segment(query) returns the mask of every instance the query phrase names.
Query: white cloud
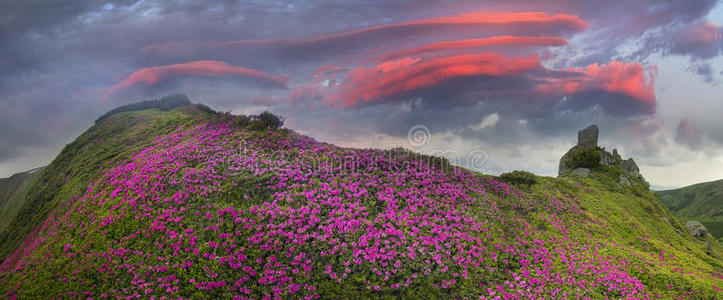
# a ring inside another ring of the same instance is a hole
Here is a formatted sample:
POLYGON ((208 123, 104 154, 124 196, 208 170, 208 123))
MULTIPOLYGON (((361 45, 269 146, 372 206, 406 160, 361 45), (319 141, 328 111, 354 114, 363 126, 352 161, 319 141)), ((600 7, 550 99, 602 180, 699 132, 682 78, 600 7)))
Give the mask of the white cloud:
POLYGON ((480 130, 493 126, 498 122, 500 118, 498 113, 493 113, 488 115, 483 118, 482 119, 479 124, 473 125, 471 128, 475 130, 480 130))

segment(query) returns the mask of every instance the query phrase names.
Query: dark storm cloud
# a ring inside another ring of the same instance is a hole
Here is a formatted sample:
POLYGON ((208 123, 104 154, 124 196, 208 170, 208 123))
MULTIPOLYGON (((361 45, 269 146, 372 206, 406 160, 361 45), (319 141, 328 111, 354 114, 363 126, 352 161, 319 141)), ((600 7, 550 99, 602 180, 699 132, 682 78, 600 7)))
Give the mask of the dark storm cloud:
MULTIPOLYGON (((254 8, 244 8, 239 4, 227 4, 222 1, 197 5, 167 2, 161 4, 148 1, 137 2, 127 1, 20 1, 16 3, 2 2, 0 9, 0 67, 3 71, 0 78, 1 135, 0 164, 39 149, 55 148, 66 143, 88 127, 96 116, 118 105, 155 97, 157 90, 126 94, 121 98, 103 100, 103 93, 132 72, 154 64, 138 54, 143 45, 162 39, 179 39, 211 32, 220 36, 240 31, 225 25, 229 20, 243 18, 244 13, 254 13, 254 8), (224 7, 234 8, 226 11, 224 7)), ((190 82, 169 83, 166 88, 177 89, 181 83, 186 86, 190 82)), ((240 84, 255 92, 253 84, 240 84)), ((238 73, 240 69, 226 69, 238 73)))
POLYGON ((88 12, 100 9, 107 5, 127 5, 136 1, 104 1, 88 0, 66 1, 28 0, 24 1, 5 2, 1 7, 0 14, 0 37, 4 37, 8 35, 25 33, 32 30, 45 31, 50 31, 52 27, 61 26, 88 12))
POLYGON ((687 56, 695 60, 708 59, 720 55, 723 45, 723 27, 706 20, 701 20, 693 23, 675 26, 669 26, 654 32, 649 32, 642 40, 642 45, 638 51, 632 55, 642 57, 658 52, 664 55, 680 55, 687 56))
POLYGON ((689 66, 686 70, 686 71, 691 72, 698 75, 706 82, 711 84, 715 82, 714 76, 714 72, 710 63, 698 63, 700 64, 696 64, 689 66))

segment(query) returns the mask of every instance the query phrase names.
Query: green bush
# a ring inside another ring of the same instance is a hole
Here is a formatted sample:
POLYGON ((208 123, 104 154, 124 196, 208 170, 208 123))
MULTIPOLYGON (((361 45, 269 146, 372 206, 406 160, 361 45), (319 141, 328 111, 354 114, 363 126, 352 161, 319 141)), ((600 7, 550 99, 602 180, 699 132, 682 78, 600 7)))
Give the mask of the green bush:
POLYGON ((243 128, 247 126, 249 123, 251 119, 247 116, 245 115, 240 115, 236 116, 233 116, 232 120, 232 124, 239 127, 239 128, 243 128))
POLYGON ((511 172, 501 174, 500 177, 501 181, 511 184, 518 185, 527 185, 529 186, 537 183, 535 175, 526 171, 516 170, 511 172))
POLYGON ((257 119, 263 122, 263 123, 267 128, 275 130, 279 128, 284 125, 282 124, 284 123, 283 118, 280 117, 274 114, 267 111, 265 111, 257 116, 256 117, 257 119))
POLYGON ((251 116, 251 119, 249 123, 249 128, 252 130, 264 130, 269 129, 274 130, 278 129, 282 127, 284 122, 281 117, 267 111, 265 111, 258 115, 251 116))
POLYGON ((614 180, 619 180, 620 176, 625 172, 618 166, 601 166, 602 170, 611 178, 616 179, 614 180))
POLYGON ((581 168, 596 168, 600 166, 601 156, 599 152, 596 148, 586 148, 573 154, 571 158, 571 164, 572 169, 581 168))

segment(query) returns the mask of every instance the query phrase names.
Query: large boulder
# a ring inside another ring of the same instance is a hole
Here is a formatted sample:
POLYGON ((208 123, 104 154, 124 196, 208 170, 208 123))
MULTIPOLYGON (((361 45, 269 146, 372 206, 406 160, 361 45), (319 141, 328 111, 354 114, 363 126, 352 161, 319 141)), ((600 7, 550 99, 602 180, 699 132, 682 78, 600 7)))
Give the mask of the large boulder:
POLYGON ((705 226, 698 221, 692 220, 685 222, 685 225, 691 235, 697 238, 704 238, 711 235, 705 226))
POLYGON ((599 131, 597 125, 594 124, 578 132, 578 141, 577 145, 580 145, 586 147, 597 147, 598 141, 599 131))

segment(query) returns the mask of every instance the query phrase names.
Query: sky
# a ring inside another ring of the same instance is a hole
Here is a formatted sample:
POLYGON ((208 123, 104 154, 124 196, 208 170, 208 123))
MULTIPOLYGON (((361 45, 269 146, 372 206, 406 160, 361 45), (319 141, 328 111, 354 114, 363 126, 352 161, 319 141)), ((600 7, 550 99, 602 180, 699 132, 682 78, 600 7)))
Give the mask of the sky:
POLYGON ((559 159, 576 141, 576 131, 595 123, 600 129, 600 145, 635 159, 642 173, 655 189, 671 188, 723 178, 723 4, 710 0, 683 1, 675 0, 601 1, 597 0, 505 1, 450 0, 368 1, 96 1, 27 1, 0 1, 0 178, 50 163, 64 146, 90 127, 99 115, 117 106, 177 93, 221 111, 250 114, 267 110, 284 116, 286 127, 325 142, 357 148, 404 148, 448 157, 454 163, 491 174, 520 169, 555 177, 559 159))

